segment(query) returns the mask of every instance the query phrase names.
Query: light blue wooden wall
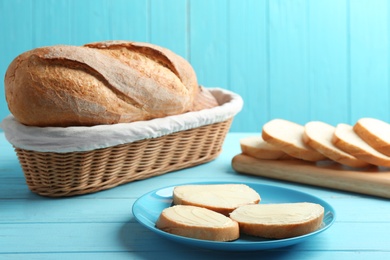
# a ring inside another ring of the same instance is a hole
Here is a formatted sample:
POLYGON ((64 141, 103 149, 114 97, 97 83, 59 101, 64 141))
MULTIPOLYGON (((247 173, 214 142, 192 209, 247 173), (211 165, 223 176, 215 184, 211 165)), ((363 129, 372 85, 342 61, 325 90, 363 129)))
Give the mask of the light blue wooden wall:
MULTIPOLYGON (((390 121, 389 61, 390 57, 389 46, 390 2, 385 0, 152 0, 0 0, 0 71, 2 79, 10 62, 19 54, 30 49, 46 45, 63 44, 81 45, 88 42, 113 39, 121 39, 150 42, 167 47, 189 60, 195 69, 200 83, 208 87, 216 86, 229 89, 241 95, 244 100, 244 108, 235 119, 231 131, 260 131, 262 124, 273 118, 283 118, 303 124, 311 120, 321 120, 334 125, 338 123, 354 123, 359 117, 370 116, 390 121)), ((0 103, 0 119, 9 114, 4 96, 3 85, 1 80, 0 103)))

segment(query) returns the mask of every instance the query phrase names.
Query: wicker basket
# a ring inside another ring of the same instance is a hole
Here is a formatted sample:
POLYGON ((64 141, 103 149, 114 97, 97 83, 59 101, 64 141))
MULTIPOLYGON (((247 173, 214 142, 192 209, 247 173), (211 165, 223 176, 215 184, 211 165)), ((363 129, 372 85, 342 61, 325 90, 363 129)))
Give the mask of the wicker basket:
POLYGON ((85 194, 108 189, 122 184, 155 176, 204 163, 213 160, 220 154, 223 142, 230 128, 234 116, 242 107, 242 98, 231 92, 220 89, 211 89, 221 105, 213 109, 159 119, 155 121, 148 121, 125 125, 125 131, 118 125, 81 129, 81 135, 68 131, 80 131, 73 129, 65 129, 61 128, 45 129, 24 126, 19 123, 11 116, 3 120, 2 125, 7 139, 13 145, 25 176, 26 182, 31 191, 44 196, 53 197, 61 197, 85 194), (79 148, 80 140, 84 140, 87 136, 93 147, 79 148), (59 132, 53 139, 52 131, 59 132), (72 143, 70 151, 67 146, 72 143), (117 139, 118 131, 121 135, 117 139), (61 140, 64 135, 67 139, 61 140))
POLYGON ((55 153, 47 152, 39 152, 15 148, 26 179, 27 184, 31 191, 44 196, 59 197, 85 194, 107 189, 126 183, 159 175, 176 170, 193 166, 213 160, 219 155, 223 142, 233 120, 231 119, 225 121, 163 136, 111 147, 84 152, 55 153))

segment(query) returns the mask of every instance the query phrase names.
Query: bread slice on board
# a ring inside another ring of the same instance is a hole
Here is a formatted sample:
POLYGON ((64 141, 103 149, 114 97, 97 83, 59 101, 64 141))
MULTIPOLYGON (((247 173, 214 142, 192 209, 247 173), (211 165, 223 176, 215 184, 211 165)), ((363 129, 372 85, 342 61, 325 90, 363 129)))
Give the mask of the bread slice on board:
POLYGON ((240 145, 242 153, 255 158, 260 159, 291 159, 293 158, 273 145, 263 140, 262 136, 251 136, 240 139, 240 145))
POLYGON ((235 210, 230 214, 230 218, 239 223, 240 232, 249 235, 267 238, 279 239, 293 237, 308 234, 318 229, 322 224, 324 213, 324 209, 321 205, 313 203, 301 202, 303 203, 262 204, 241 206, 235 210))
POLYGON ((239 238, 239 227, 237 223, 228 217, 216 212, 204 208, 186 205, 176 205, 163 210, 156 223, 157 228, 172 234, 187 237, 206 240, 221 241, 231 241, 239 238))
POLYGON ((353 126, 346 124, 342 123, 337 125, 334 133, 332 141, 336 146, 359 159, 378 166, 383 166, 390 167, 390 157, 387 156, 379 152, 372 147, 359 137, 353 129, 353 126))
POLYGON ((360 118, 355 124, 353 128, 356 133, 367 143, 375 149, 384 154, 390 157, 390 124, 384 121, 378 119, 372 118, 360 118))
POLYGON ((303 142, 304 126, 287 120, 281 119, 274 119, 263 125, 262 134, 263 139, 267 142, 271 144, 293 157, 309 161, 318 161, 326 159, 324 155, 318 152, 303 142))
POLYGON ((203 207, 217 212, 227 216, 231 212, 238 207, 247 204, 255 204, 259 203, 261 199, 259 194, 255 190, 244 184, 204 184, 206 185, 198 184, 193 185, 188 185, 176 186, 173 191, 173 204, 178 205, 189 205, 203 207))
POLYGON ((332 139, 335 131, 335 127, 326 123, 318 121, 312 121, 305 124, 305 130, 303 136, 304 142, 325 156, 332 160, 341 164, 346 165, 352 167, 365 167, 371 165, 365 161, 360 160, 350 154, 345 152, 333 144, 332 139))

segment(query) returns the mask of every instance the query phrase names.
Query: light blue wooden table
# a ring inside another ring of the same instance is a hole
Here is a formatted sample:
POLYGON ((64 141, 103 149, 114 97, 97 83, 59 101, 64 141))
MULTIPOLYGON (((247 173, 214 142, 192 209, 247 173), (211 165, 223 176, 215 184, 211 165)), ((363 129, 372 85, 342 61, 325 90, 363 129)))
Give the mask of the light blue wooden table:
POLYGON ((229 133, 225 141, 222 154, 214 161, 199 166, 120 186, 109 190, 82 196, 55 199, 38 196, 29 191, 25 183, 23 173, 13 150, 1 132, 0 137, 0 259, 180 259, 331 259, 390 259, 390 202, 385 199, 284 182, 252 176, 238 174, 231 167, 231 158, 240 152, 239 139, 252 133, 229 133), (336 211, 336 221, 329 229, 301 243, 288 247, 264 251, 246 252, 227 252, 206 250, 182 245, 160 237, 139 224, 132 215, 132 205, 136 199, 149 191, 165 186, 197 181, 242 181, 267 184, 299 190, 316 196, 330 203, 336 211))

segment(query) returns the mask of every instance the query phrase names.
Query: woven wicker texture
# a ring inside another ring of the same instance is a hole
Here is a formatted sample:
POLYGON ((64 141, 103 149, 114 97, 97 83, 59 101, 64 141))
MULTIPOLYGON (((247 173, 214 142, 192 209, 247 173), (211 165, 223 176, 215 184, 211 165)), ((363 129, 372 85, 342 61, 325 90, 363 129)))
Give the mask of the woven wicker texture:
POLYGON ((180 169, 201 164, 215 159, 221 151, 223 142, 232 123, 232 119, 222 122, 178 132, 160 137, 84 152, 56 153, 25 150, 14 147, 25 176, 27 185, 31 191, 44 196, 53 197, 61 197, 85 194, 108 189, 122 184, 155 176, 180 169))

